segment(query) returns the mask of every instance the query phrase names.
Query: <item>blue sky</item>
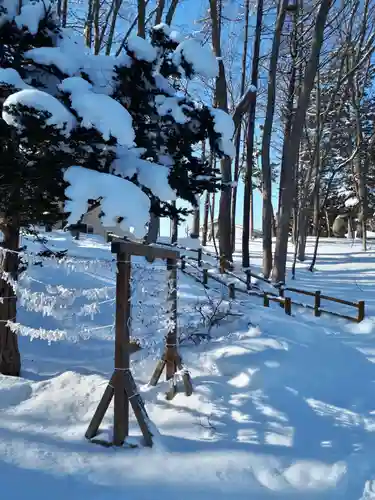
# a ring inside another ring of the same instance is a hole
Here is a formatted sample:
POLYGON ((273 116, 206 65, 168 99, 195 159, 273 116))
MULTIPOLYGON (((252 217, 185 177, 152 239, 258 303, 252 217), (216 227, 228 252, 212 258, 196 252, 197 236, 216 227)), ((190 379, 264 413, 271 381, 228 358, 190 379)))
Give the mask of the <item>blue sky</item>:
MULTIPOLYGON (((187 33, 199 29, 195 21, 203 16, 207 11, 208 0, 180 0, 174 20, 173 26, 182 31, 187 33)), ((261 228, 262 206, 262 199, 259 191, 255 189, 254 196, 254 224, 256 228, 261 228)), ((236 216, 236 223, 242 225, 243 197, 244 186, 241 180, 238 187, 238 192, 236 216)), ((170 227, 170 220, 162 220, 161 225, 161 235, 169 235, 170 227)), ((277 206, 278 195, 277 186, 273 186, 273 200, 274 206, 277 206)), ((185 233, 186 224, 191 228, 191 217, 189 217, 184 225, 182 225, 180 231, 181 235, 185 233)), ((236 10, 237 0, 232 0, 233 9, 236 10)), ((215 212, 217 216, 218 206, 218 202, 217 200, 215 212)), ((203 208, 204 199, 201 203, 203 208)), ((251 50, 251 41, 250 43, 250 52, 251 50)), ((250 36, 253 34, 250 31, 250 36)), ((219 197, 220 193, 216 196, 219 197)))

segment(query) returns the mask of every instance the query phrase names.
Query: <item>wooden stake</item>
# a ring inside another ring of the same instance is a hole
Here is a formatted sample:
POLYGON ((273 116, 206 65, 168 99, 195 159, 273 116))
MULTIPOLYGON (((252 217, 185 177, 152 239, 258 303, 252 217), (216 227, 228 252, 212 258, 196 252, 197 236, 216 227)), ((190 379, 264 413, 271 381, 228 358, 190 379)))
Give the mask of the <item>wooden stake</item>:
POLYGON ((316 317, 320 317, 321 315, 320 306, 321 308, 321 293, 320 291, 316 291, 315 293, 314 310, 314 314, 316 317))
POLYGON ((291 314, 291 308, 292 302, 290 297, 285 297, 284 301, 284 305, 285 313, 286 314, 290 316, 291 314))
POLYGON ((360 322, 364 320, 365 316, 365 302, 363 301, 359 301, 358 304, 358 322, 360 322))

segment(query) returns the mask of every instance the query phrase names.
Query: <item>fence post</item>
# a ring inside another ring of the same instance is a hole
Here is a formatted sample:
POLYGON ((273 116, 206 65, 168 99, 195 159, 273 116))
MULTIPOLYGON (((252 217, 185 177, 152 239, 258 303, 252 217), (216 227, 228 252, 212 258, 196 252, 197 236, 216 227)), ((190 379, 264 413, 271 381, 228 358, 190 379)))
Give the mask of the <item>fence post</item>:
POLYGON ((235 299, 235 285, 232 283, 228 285, 229 293, 229 298, 231 299, 235 299))
POLYGON ((264 302, 264 307, 269 307, 270 303, 269 298, 266 293, 265 291, 263 296, 264 302))
POLYGON ((208 281, 208 269, 203 269, 203 284, 206 285, 207 285, 208 281))
POLYGON ((246 284, 247 290, 250 290, 251 288, 251 273, 250 269, 248 269, 245 271, 246 275, 246 284))
POLYGON ((201 267, 202 265, 202 250, 200 247, 198 250, 198 266, 201 267))
POLYGON ((321 315, 320 306, 321 308, 321 293, 320 291, 316 291, 315 294, 314 313, 314 314, 316 317, 320 317, 321 315))
POLYGON ((185 270, 186 264, 185 257, 183 254, 180 259, 181 261, 181 269, 182 271, 185 270))
MULTIPOLYGON (((284 298, 285 296, 285 291, 282 285, 281 285, 279 289, 279 296, 280 298, 284 298)), ((283 308, 284 308, 284 301, 280 301, 280 307, 283 308)))
POLYGON ((284 300, 284 305, 285 313, 290 316, 291 314, 291 308, 292 302, 290 297, 286 297, 284 300))
POLYGON ((363 301, 359 301, 358 304, 358 323, 364 320, 365 316, 365 302, 363 301))

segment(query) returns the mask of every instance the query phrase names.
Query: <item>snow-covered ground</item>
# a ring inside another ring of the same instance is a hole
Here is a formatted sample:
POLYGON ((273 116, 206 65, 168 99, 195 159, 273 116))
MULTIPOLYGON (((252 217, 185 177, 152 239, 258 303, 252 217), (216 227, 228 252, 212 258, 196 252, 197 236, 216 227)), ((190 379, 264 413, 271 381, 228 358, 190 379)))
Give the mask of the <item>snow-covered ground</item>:
MULTIPOLYGON (((366 300, 367 319, 359 325, 328 317, 314 318, 311 312, 296 308, 291 319, 276 304, 269 310, 262 308, 260 299, 241 297, 231 309, 242 316, 230 316, 212 330, 212 341, 196 346, 183 343, 181 352, 193 378, 194 394, 188 398, 179 393, 171 403, 164 399, 165 384, 150 390, 145 386, 153 370, 164 332, 165 278, 164 266, 153 268, 138 260, 134 268, 136 298, 133 330, 145 348, 134 356, 132 367, 151 418, 160 432, 153 449, 107 449, 87 442, 83 436, 113 369, 113 326, 115 273, 109 246, 89 236, 73 242, 64 232, 50 234, 49 247, 68 250, 72 260, 65 266, 44 262, 42 267, 31 264, 21 283, 20 323, 29 327, 20 331, 38 338, 20 337, 23 365, 23 379, 0 377, 0 480, 3 491, 15 500, 80 499, 113 500, 122 497, 131 500, 154 500, 171 493, 177 500, 241 499, 337 499, 354 500, 375 498, 375 342, 375 241, 365 255, 357 243, 323 239, 315 274, 306 271, 307 263, 298 265, 296 287, 316 289, 351 300, 366 300)), ((188 332, 200 327, 199 304, 208 300, 200 285, 181 275, 179 284, 180 326, 188 332)), ((251 262, 256 266, 260 263, 261 242, 254 241, 251 262)), ((110 429, 113 421, 109 412, 102 427, 110 429)), ((38 245, 28 242, 28 252, 36 252, 38 245)), ((216 301, 219 295, 209 291, 210 300, 216 301)), ((140 434, 135 424, 130 434, 140 434)))

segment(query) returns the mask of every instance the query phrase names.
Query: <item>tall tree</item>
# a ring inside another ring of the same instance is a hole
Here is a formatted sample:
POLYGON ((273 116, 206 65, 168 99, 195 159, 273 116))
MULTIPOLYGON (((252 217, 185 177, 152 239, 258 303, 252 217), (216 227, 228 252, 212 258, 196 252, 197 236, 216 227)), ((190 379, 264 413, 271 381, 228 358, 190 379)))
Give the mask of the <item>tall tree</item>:
POLYGON ((272 201, 272 183, 271 162, 270 158, 271 150, 271 140, 275 108, 276 90, 276 82, 277 66, 280 48, 281 38, 286 12, 286 8, 288 4, 288 0, 279 0, 278 5, 278 10, 274 34, 272 44, 268 77, 267 100, 265 119, 263 128, 262 143, 262 187, 263 209, 262 217, 263 243, 263 275, 268 278, 272 269, 272 218, 273 214, 272 201))
MULTIPOLYGON (((244 184, 243 219, 242 248, 242 263, 244 268, 248 268, 250 264, 250 257, 249 248, 251 233, 253 231, 252 222, 253 186, 252 188, 253 178, 254 146, 255 138, 255 124, 257 96, 255 91, 249 107, 249 113, 246 137, 246 166, 244 184)), ((258 86, 258 79, 260 56, 261 35, 262 31, 263 9, 263 0, 257 0, 257 10, 252 62, 251 83, 256 89, 258 86)))
POLYGON ((332 0, 321 0, 315 23, 311 50, 309 59, 304 74, 301 92, 298 99, 297 106, 290 135, 285 153, 285 158, 286 164, 290 167, 286 171, 285 184, 285 188, 282 192, 281 197, 281 202, 275 252, 275 258, 272 279, 276 282, 285 283, 290 218, 293 204, 293 194, 294 190, 293 173, 297 160, 302 133, 311 92, 317 72, 320 53, 323 42, 324 31, 330 9, 332 5, 332 0))
MULTIPOLYGON (((220 254, 228 261, 232 261, 231 224, 231 192, 232 188, 231 183, 232 179, 231 166, 231 160, 229 156, 225 156, 221 161, 221 171, 223 186, 220 198, 219 213, 219 246, 220 254)), ((227 113, 228 109, 227 83, 224 64, 222 59, 221 38, 221 24, 222 20, 221 11, 221 1, 215 0, 210 0, 210 14, 212 30, 212 42, 214 53, 218 60, 219 69, 219 73, 216 79, 215 96, 215 100, 217 107, 227 113)))

